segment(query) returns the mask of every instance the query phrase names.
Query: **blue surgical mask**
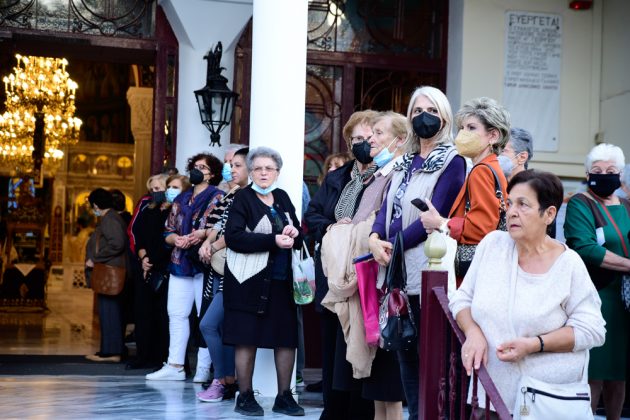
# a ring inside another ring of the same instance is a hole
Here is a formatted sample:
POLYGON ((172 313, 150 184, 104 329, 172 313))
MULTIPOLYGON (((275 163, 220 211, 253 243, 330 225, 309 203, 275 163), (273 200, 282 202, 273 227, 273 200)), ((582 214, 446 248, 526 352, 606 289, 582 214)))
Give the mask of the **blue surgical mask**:
POLYGON ((173 203, 174 199, 181 193, 181 190, 176 188, 169 187, 165 192, 166 199, 168 203, 173 203))
POLYGON ((231 164, 227 162, 225 162, 223 166, 222 173, 223 180, 226 182, 231 182, 233 179, 231 172, 231 164))
POLYGON ((102 214, 100 210, 93 209, 93 212, 96 217, 100 217, 102 214))
POLYGON ((377 166, 382 168, 384 166, 392 160, 394 156, 394 153, 389 151, 389 147, 396 141, 397 137, 395 137, 391 143, 386 147, 383 148, 373 159, 374 162, 377 166))
POLYGON ((256 192, 262 195, 267 195, 277 188, 277 184, 275 183, 274 183, 268 187, 263 189, 255 183, 252 183, 252 184, 251 188, 256 192))

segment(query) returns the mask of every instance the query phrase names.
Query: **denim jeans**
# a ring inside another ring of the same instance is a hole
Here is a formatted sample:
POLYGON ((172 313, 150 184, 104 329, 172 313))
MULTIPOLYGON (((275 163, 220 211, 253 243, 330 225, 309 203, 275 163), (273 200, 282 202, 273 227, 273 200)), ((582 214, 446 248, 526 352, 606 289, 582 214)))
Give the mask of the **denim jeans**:
MULTIPOLYGON (((417 338, 408 350, 401 350, 397 352, 400 367, 401 379, 408 406, 409 420, 417 420, 418 416, 419 376, 419 353, 417 338)), ((410 304, 419 335, 419 295, 409 296, 410 304)))
POLYGON ((219 278, 215 277, 213 280, 213 298, 200 323, 200 329, 205 341, 208 346, 209 353, 213 362, 214 370, 214 376, 217 380, 228 376, 235 377, 235 351, 233 346, 224 345, 222 340, 223 332, 224 309, 223 306, 223 292, 218 292, 219 278))
MULTIPOLYGON (((199 273, 193 277, 182 277, 171 274, 169 280, 168 299, 167 308, 169 319, 170 342, 169 347, 169 355, 168 362, 172 364, 184 365, 187 344, 190 334, 190 328, 189 317, 194 303, 198 312, 201 307, 203 287, 203 273, 199 273)), ((209 368, 211 361, 209 351, 205 348, 199 348, 198 352, 197 369, 204 368, 209 368)))

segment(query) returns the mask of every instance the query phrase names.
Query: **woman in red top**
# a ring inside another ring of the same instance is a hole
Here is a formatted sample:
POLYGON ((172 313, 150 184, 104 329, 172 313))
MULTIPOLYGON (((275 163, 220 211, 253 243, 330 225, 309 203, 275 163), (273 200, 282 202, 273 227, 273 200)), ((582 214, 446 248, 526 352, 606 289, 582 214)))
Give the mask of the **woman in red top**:
MULTIPOLYGON (((492 98, 481 97, 471 100, 463 105, 454 118, 460 130, 455 140, 455 145, 460 155, 472 160, 473 166, 451 209, 448 219, 442 218, 429 202, 429 211, 421 213, 421 219, 427 232, 437 229, 447 232, 458 244, 475 245, 488 233, 497 229, 499 225, 501 210, 505 210, 504 201, 506 194, 507 181, 498 163, 498 156, 509 140, 510 118, 508 111, 492 98)), ((467 269, 458 271, 456 261, 457 287, 461 282, 467 269)))

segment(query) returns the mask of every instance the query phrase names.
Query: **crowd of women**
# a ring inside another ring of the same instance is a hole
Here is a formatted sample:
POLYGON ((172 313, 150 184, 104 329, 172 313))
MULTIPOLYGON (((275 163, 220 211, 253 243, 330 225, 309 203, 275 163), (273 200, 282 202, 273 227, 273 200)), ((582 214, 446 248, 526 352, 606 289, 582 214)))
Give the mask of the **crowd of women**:
MULTIPOLYGON (((323 410, 321 419, 401 419, 406 400, 410 419, 418 418, 419 358, 417 341, 392 353, 366 342, 359 292, 353 280, 352 259, 368 253, 379 264, 373 287, 386 292, 384 281, 397 237, 401 238, 406 276, 405 288, 414 320, 420 320, 421 274, 427 263, 423 245, 431 233, 449 236, 458 246, 454 263, 456 281, 449 308, 466 335, 460 358, 467 373, 485 364, 508 408, 514 407, 519 379, 526 375, 555 384, 579 383, 587 367, 594 411, 602 394, 608 419, 619 418, 624 400, 628 337, 628 315, 621 298, 623 275, 630 272, 630 202, 616 195, 625 163, 621 148, 607 144, 595 146, 586 159, 587 192, 575 194, 566 205, 566 224, 556 227, 556 217, 565 197, 560 179, 551 173, 526 169, 533 152, 531 134, 510 126, 510 114, 497 101, 483 97, 467 101, 454 116, 447 98, 439 89, 426 86, 414 90, 405 116, 394 112, 359 111, 351 115, 342 131, 349 152, 327 157, 318 188, 303 217, 315 247, 316 303, 321 322, 323 410), (564 229, 566 244, 554 239, 554 231, 564 229)), ((276 187, 283 159, 277 151, 263 147, 228 151, 224 165, 212 154, 197 154, 188 160, 188 175, 155 175, 146 183, 150 193, 140 201, 129 227, 130 245, 106 190, 94 190, 89 201, 101 218, 86 265, 101 262, 127 266, 135 287, 137 357, 134 368, 166 361, 160 369, 146 376, 146 380, 185 380, 186 349, 191 335, 189 316, 194 306, 200 321, 195 382, 212 381, 197 397, 210 403, 233 398, 238 389, 235 411, 244 415, 264 415, 254 395, 252 380, 257 348, 273 349, 279 390, 272 411, 297 416, 305 414, 290 390, 298 337, 298 316, 292 293, 292 252, 305 246, 301 223, 287 193, 276 187)), ((118 298, 99 295, 102 336, 101 350, 91 360, 116 360, 122 349, 118 298)))

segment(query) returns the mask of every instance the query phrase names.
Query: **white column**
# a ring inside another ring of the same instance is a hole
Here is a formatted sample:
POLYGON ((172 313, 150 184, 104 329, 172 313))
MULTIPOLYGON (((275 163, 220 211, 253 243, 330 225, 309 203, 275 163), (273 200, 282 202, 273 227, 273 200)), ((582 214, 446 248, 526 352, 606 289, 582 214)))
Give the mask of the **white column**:
MULTIPOLYGON (((278 182, 280 187, 288 193, 299 216, 301 212, 301 203, 303 176, 304 148, 304 118, 305 100, 308 0, 254 0, 253 15, 252 68, 251 94, 250 147, 265 146, 278 150, 283 159, 283 165, 278 182)), ((277 386, 273 351, 258 349, 252 387, 267 397, 276 396, 277 386)))

